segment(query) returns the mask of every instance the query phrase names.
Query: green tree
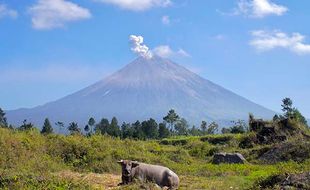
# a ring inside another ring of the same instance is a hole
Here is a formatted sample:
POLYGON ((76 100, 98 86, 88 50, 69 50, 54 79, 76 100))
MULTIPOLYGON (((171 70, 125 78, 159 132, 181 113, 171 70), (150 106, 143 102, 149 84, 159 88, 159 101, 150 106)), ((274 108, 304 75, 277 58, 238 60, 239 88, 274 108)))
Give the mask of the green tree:
POLYGON ((158 125, 156 121, 154 119, 150 118, 149 120, 145 121, 142 122, 142 129, 146 137, 146 138, 150 139, 154 139, 158 138, 159 134, 158 129, 158 125))
POLYGON ((284 98, 282 101, 282 111, 284 112, 284 116, 287 118, 289 118, 289 117, 293 116, 293 110, 294 110, 292 106, 293 105, 293 101, 289 98, 284 98))
POLYGON ((71 135, 76 134, 80 134, 81 132, 81 131, 77 123, 76 122, 73 122, 69 123, 68 129, 71 135))
POLYGON ((121 133, 120 128, 118 124, 118 121, 116 117, 113 117, 111 121, 111 123, 108 128, 107 133, 108 134, 111 136, 118 137, 120 137, 121 133))
POLYGON ((52 127, 50 122, 48 118, 46 118, 43 125, 41 132, 41 134, 44 134, 45 135, 53 133, 53 127, 52 127))
POLYGON ((133 138, 134 130, 130 123, 127 123, 123 122, 123 124, 121 126, 121 135, 122 139, 131 138, 133 138))
POLYGON ((297 120, 299 122, 306 126, 308 126, 307 120, 306 119, 300 112, 297 108, 294 108, 293 111, 293 118, 297 120))
POLYGON ((160 123, 159 126, 159 138, 161 139, 166 138, 170 136, 170 132, 168 128, 166 127, 166 123, 160 123))
POLYGON ((94 118, 92 117, 91 117, 88 122, 88 126, 90 127, 90 134, 93 134, 93 128, 96 122, 94 118))
POLYGON ((175 126, 175 130, 177 135, 188 135, 188 131, 189 125, 187 121, 183 118, 177 122, 175 126))
POLYGON ((284 113, 284 117, 287 118, 294 119, 298 122, 302 123, 303 125, 307 126, 307 121, 306 119, 300 112, 297 108, 293 107, 293 101, 289 98, 284 98, 282 101, 282 110, 284 113))
POLYGON ((8 126, 7 119, 5 116, 6 115, 4 111, 0 108, 0 127, 7 127, 8 126))
POLYGON ((102 118, 100 122, 96 125, 95 129, 96 133, 98 133, 103 134, 101 135, 107 134, 108 129, 110 124, 109 125, 109 120, 105 118, 102 118))
POLYGON ((208 133, 206 134, 215 134, 218 130, 219 126, 216 122, 212 122, 208 127, 206 132, 208 133))
POLYGON ((203 134, 204 136, 206 134, 207 126, 207 122, 206 121, 202 121, 200 127, 203 134))
POLYGON ((133 137, 136 139, 144 140, 146 137, 142 129, 142 126, 139 120, 137 120, 133 125, 132 123, 133 131, 133 137))
POLYGON ((168 114, 162 119, 167 122, 169 125, 170 130, 173 131, 173 129, 174 123, 178 121, 179 119, 179 117, 175 111, 176 110, 170 109, 172 110, 169 110, 168 114))

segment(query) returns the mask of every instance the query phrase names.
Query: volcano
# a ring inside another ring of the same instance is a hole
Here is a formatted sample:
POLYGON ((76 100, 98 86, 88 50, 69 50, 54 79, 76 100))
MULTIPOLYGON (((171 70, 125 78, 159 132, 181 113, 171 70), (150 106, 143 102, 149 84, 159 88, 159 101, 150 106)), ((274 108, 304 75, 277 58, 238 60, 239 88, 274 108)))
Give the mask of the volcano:
POLYGON ((69 122, 74 121, 84 125, 90 117, 94 117, 98 121, 103 117, 108 118, 117 117, 120 122, 132 122, 152 118, 161 121, 162 119, 170 109, 174 109, 177 113, 188 121, 193 124, 199 124, 202 120, 213 121, 229 121, 239 119, 247 119, 249 113, 253 113, 256 117, 271 118, 274 114, 274 112, 248 100, 210 81, 203 78, 181 66, 167 59, 156 56, 150 58, 139 57, 125 67, 104 79, 77 92, 55 101, 36 107, 28 109, 20 109, 6 112, 10 122, 16 125, 21 123, 24 119, 38 125, 42 124, 43 120, 47 117, 54 122, 58 121, 69 122))

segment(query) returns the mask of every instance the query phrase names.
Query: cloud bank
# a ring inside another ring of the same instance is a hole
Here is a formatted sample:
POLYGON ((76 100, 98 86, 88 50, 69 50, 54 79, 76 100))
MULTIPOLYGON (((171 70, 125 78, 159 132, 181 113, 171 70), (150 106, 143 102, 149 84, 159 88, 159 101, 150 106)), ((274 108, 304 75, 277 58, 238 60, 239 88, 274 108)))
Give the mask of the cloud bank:
POLYGON ((16 10, 10 9, 4 4, 1 4, 0 2, 0 18, 8 17, 13 18, 17 18, 18 16, 18 12, 16 10))
POLYGON ((276 30, 270 32, 262 30, 255 30, 257 31, 252 31, 251 34, 254 38, 250 41, 250 45, 256 48, 257 50, 262 51, 266 51, 271 50, 277 48, 282 48, 287 49, 295 53, 300 54, 310 54, 310 44, 306 44, 304 43, 305 39, 305 36, 304 36, 299 33, 294 33, 290 35, 280 31, 276 30))
POLYGON ((66 23, 77 21, 90 18, 91 14, 89 10, 80 6, 69 1, 63 0, 39 0, 38 2, 29 9, 29 11, 32 16, 32 22, 33 28, 42 30, 43 29, 48 29, 64 27, 66 23))
POLYGON ((129 10, 134 11, 142 11, 150 9, 154 7, 166 7, 172 4, 171 0, 96 0, 96 1, 108 4, 111 4, 120 8, 129 10))
POLYGON ((262 18, 267 16, 274 15, 280 16, 284 14, 284 13, 288 11, 288 8, 284 6, 280 5, 274 3, 269 0, 239 0, 238 5, 239 6, 235 9, 234 14, 237 15, 242 14, 251 17, 258 18, 262 18))

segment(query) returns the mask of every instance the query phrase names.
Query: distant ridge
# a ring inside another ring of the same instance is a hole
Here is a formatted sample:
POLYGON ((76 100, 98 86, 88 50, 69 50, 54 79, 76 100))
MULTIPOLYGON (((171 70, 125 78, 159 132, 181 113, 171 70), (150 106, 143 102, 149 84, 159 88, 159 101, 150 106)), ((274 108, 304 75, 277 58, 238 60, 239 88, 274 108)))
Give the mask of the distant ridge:
POLYGON ((169 60, 154 55, 152 58, 139 57, 125 67, 104 79, 77 92, 53 102, 50 102, 44 105, 29 109, 20 109, 7 112, 8 120, 15 124, 19 124, 25 119, 36 124, 42 125, 43 119, 47 117, 54 122, 58 121, 69 122, 76 121, 80 123, 85 123, 89 117, 94 117, 98 122, 102 117, 109 118, 115 116, 121 121, 132 122, 139 120, 147 119, 151 117, 161 121, 163 116, 172 108, 181 116, 188 120, 191 124, 198 124, 203 120, 225 122, 238 119, 247 119, 249 113, 253 113, 255 116, 270 119, 276 113, 248 100, 210 81, 203 78, 181 66, 169 60))

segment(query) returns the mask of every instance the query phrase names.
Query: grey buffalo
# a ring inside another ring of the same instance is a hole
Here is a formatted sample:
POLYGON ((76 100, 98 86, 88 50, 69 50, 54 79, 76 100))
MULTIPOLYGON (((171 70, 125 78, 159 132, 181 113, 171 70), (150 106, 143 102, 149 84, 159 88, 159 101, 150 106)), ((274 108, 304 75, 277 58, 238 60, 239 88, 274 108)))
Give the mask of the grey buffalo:
POLYGON ((128 184, 132 182, 134 179, 138 179, 142 182, 146 182, 148 181, 156 183, 156 184, 162 188, 167 188, 170 190, 174 190, 178 189, 179 185, 179 177, 172 171, 169 168, 161 166, 142 163, 135 161, 126 160, 122 160, 117 162, 122 166, 122 182, 120 185, 128 184))

